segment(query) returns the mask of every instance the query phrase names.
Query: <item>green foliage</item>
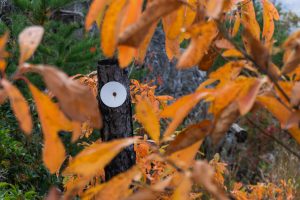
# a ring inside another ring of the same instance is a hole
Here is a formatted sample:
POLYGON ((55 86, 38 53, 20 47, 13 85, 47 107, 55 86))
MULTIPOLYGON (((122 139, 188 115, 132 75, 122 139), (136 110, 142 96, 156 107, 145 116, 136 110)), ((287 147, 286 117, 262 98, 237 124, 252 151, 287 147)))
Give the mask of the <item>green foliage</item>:
POLYGON ((27 200, 40 199, 37 194, 34 190, 34 189, 24 192, 14 185, 4 182, 0 182, 0 199, 7 200, 13 200, 18 199, 27 200))
MULTIPOLYGON (((8 19, 0 21, 0 33, 4 33, 5 31, 9 31, 11 36, 10 42, 8 46, 8 50, 11 54, 8 65, 7 71, 9 75, 16 69, 18 61, 19 53, 17 42, 19 33, 27 26, 38 25, 42 25, 46 31, 42 42, 34 56, 30 61, 32 63, 46 63, 50 65, 54 65, 62 69, 69 75, 74 75, 79 73, 84 74, 94 70, 96 63, 101 57, 99 49, 99 41, 98 37, 91 37, 87 34, 84 33, 83 24, 83 19, 75 21, 71 17, 71 20, 66 20, 60 13, 60 8, 71 5, 77 1, 71 0, 51 0, 47 1, 43 0, 14 0, 12 11, 3 13, 3 19, 8 19)), ((36 77, 32 79, 34 83, 39 85, 42 81, 36 77)))

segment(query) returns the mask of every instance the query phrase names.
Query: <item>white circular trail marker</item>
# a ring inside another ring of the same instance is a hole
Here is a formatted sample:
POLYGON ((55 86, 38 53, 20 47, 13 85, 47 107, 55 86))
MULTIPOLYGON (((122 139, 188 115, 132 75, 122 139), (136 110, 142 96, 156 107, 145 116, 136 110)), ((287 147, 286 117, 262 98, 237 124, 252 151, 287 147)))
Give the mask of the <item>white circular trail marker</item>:
POLYGON ((126 100, 127 96, 127 92, 125 87, 120 83, 115 81, 111 81, 111 82, 106 83, 102 88, 100 92, 100 97, 102 101, 106 106, 114 108, 121 106, 126 100))

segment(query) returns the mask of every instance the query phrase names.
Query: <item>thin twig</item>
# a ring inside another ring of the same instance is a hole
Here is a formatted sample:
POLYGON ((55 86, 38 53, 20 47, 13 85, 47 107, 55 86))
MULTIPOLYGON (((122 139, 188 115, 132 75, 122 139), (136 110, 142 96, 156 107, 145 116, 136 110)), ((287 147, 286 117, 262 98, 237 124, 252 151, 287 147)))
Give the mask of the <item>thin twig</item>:
POLYGON ((247 117, 246 118, 246 119, 253 127, 257 129, 264 135, 270 138, 280 145, 281 146, 291 153, 300 160, 300 154, 298 154, 298 153, 294 151, 285 144, 279 140, 279 139, 274 136, 273 136, 268 133, 261 127, 254 122, 252 121, 247 117))

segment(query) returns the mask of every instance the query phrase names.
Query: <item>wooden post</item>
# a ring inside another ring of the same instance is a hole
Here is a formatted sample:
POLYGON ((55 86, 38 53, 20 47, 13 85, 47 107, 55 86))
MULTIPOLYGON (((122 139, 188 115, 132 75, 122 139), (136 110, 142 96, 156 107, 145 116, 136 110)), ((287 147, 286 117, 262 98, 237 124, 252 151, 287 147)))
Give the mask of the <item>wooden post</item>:
MULTIPOLYGON (((98 62, 97 72, 98 80, 98 98, 99 108, 103 116, 103 128, 101 131, 101 136, 103 141, 110 141, 116 139, 129 137, 133 137, 132 115, 129 83, 130 83, 127 72, 126 70, 120 68, 117 60, 108 59, 106 60, 102 60, 98 62), (107 106, 104 104, 100 97, 100 92, 103 86, 107 83, 113 81, 121 83, 125 87, 127 92, 127 96, 125 102, 120 106, 115 108, 107 106)), ((134 146, 132 145, 123 150, 123 151, 112 160, 110 164, 105 167, 105 173, 106 181, 110 180, 114 176, 120 173, 125 171, 135 164, 136 160, 136 156, 134 150, 134 146)))

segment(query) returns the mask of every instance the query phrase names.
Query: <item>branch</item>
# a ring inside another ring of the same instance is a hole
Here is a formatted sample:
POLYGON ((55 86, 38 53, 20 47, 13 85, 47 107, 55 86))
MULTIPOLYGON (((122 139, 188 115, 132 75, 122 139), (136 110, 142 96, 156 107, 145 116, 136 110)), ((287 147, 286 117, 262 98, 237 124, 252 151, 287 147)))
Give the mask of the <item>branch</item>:
POLYGON ((222 24, 218 21, 218 27, 222 34, 225 38, 226 39, 232 43, 236 49, 242 53, 245 58, 253 63, 262 73, 266 74, 269 78, 274 84, 275 86, 287 101, 290 102, 290 98, 289 97, 285 92, 274 78, 269 72, 270 71, 266 70, 255 61, 245 50, 238 46, 228 34, 226 31, 226 30, 222 24))
POLYGON ((253 127, 257 129, 264 135, 270 138, 276 142, 278 144, 284 148, 291 153, 300 160, 300 154, 299 154, 291 149, 291 148, 287 147, 289 146, 287 145, 282 142, 277 138, 273 136, 268 133, 261 127, 254 122, 252 121, 247 117, 246 118, 246 119, 253 127))

